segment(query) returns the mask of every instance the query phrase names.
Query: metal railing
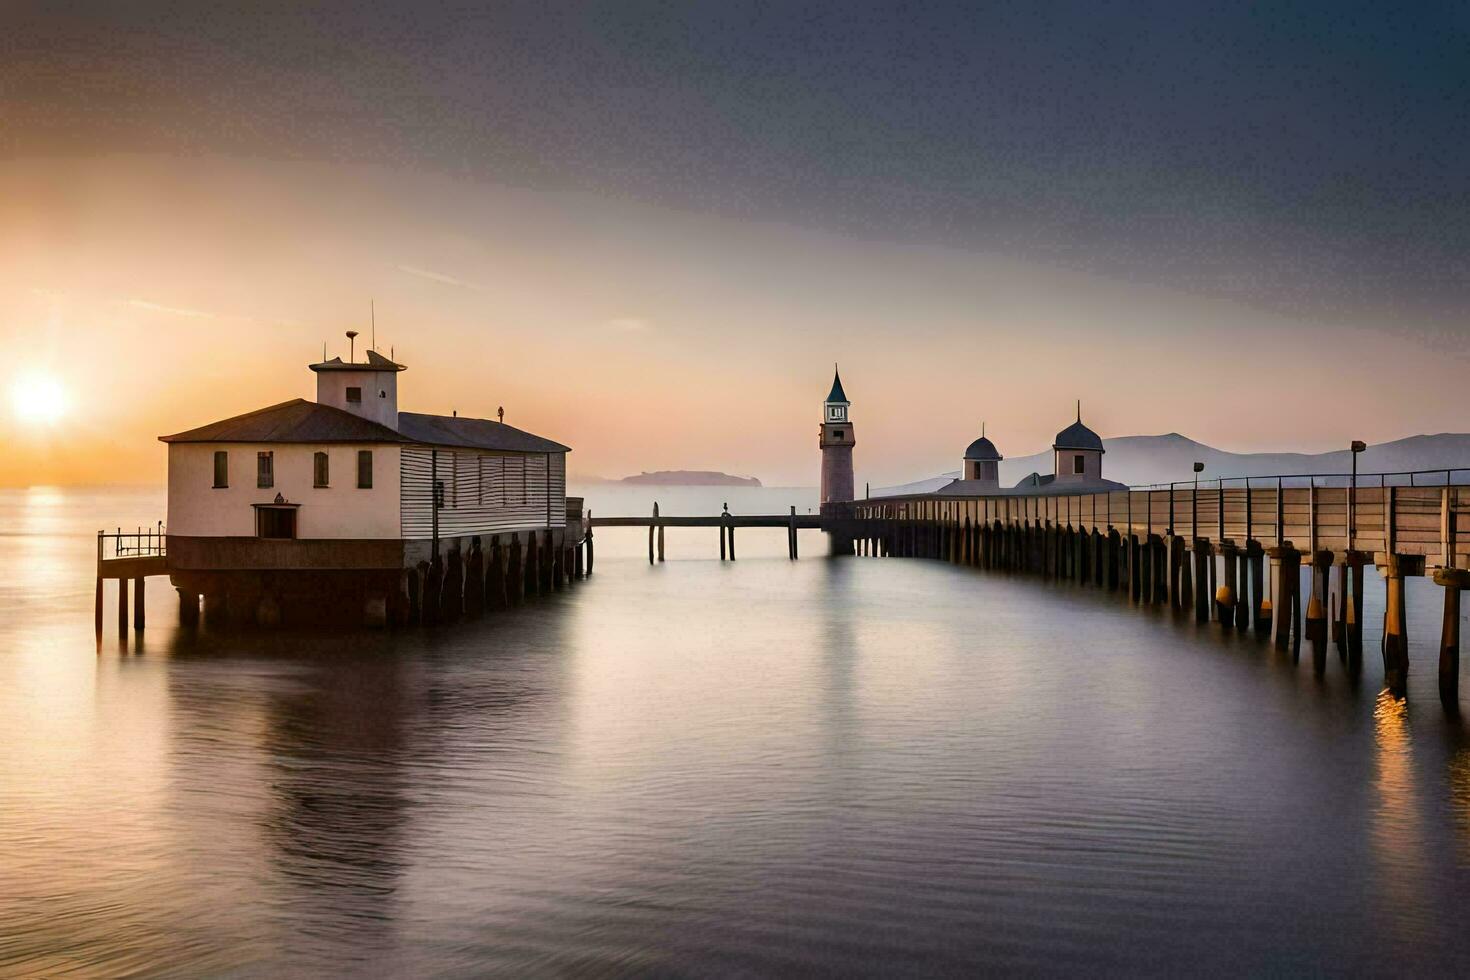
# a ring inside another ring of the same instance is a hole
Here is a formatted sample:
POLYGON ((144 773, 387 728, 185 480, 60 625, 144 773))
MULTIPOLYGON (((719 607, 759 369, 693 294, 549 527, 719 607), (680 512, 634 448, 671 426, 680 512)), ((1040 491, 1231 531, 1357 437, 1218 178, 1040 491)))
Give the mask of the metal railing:
POLYGON ((167 555, 167 543, 164 522, 160 520, 155 526, 139 527, 134 532, 127 532, 120 528, 113 532, 99 531, 97 537, 97 558, 99 562, 114 559, 162 556, 167 555))
MULTIPOLYGON (((1348 487, 1353 485, 1354 479, 1359 488, 1398 486, 1421 487, 1470 485, 1470 468, 1457 467, 1422 470, 1369 473, 1306 473, 1249 476, 1201 477, 1197 482, 1201 487, 1214 488, 1229 486, 1249 487, 1253 485, 1283 488, 1348 487), (1462 474, 1464 478, 1457 481, 1456 474, 1462 474), (1306 481, 1293 483, 1287 481, 1306 481)), ((1129 486, 1130 491, 1169 490, 1194 486, 1197 481, 1191 479, 1171 482, 1129 486)))

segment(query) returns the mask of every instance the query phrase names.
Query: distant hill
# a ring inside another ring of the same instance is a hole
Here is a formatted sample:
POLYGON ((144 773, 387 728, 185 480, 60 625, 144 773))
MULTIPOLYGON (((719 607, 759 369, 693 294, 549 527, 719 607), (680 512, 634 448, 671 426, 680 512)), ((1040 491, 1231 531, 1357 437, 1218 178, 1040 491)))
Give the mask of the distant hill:
MULTIPOLYGON (((1135 486, 1193 479, 1192 465, 1196 460, 1205 463, 1204 478, 1349 472, 1352 465, 1348 449, 1320 454, 1278 453, 1235 453, 1216 449, 1176 433, 1152 436, 1131 436, 1105 439, 1104 476, 1135 486)), ((1443 434, 1415 436, 1369 447, 1359 460, 1359 473, 1376 473, 1452 467, 1470 468, 1470 434, 1443 434)), ((1003 460, 1000 467, 1001 486, 1011 486, 1033 472, 1052 473, 1052 454, 1050 450, 1034 455, 1003 460)), ((956 471, 901 486, 874 489, 874 495, 929 492, 960 476, 956 471)))
POLYGON ((751 477, 740 477, 716 471, 694 471, 676 470, 666 471, 644 472, 638 475, 625 477, 618 482, 635 485, 708 486, 735 486, 758 487, 762 486, 759 479, 751 477))

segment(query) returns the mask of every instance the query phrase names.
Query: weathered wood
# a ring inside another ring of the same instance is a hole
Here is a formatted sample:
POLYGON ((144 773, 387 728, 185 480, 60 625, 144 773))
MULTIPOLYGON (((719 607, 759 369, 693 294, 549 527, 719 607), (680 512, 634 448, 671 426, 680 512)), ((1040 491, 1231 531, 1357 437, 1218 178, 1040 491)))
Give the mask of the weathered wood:
POLYGON ((1459 714, 1458 695, 1458 682, 1460 667, 1460 628, 1461 590, 1470 587, 1470 571, 1455 569, 1441 569, 1434 574, 1434 582, 1444 588, 1444 602, 1438 673, 1440 699, 1446 711, 1452 714, 1459 714))
POLYGON ((1383 656, 1386 687, 1395 695, 1401 695, 1406 691, 1407 677, 1409 666, 1407 643, 1407 614, 1404 591, 1404 570, 1401 556, 1391 554, 1380 570, 1385 580, 1386 590, 1383 636, 1383 656))
POLYGON ((143 630, 146 625, 146 579, 142 577, 134 578, 133 615, 133 625, 135 630, 143 630))
POLYGON ((129 579, 121 577, 118 581, 118 601, 117 620, 118 632, 123 635, 128 633, 129 579))
POLYGON ((1314 671, 1319 674, 1325 672, 1328 641, 1328 611, 1329 607, 1328 584, 1333 557, 1332 552, 1318 551, 1311 555, 1310 590, 1306 611, 1305 634, 1312 645, 1314 671))
POLYGON ((1300 621, 1300 553, 1287 544, 1268 549, 1271 565, 1272 584, 1275 591, 1271 620, 1271 638, 1273 646, 1278 650, 1284 651, 1290 648, 1294 661, 1299 655, 1301 634, 1300 621))

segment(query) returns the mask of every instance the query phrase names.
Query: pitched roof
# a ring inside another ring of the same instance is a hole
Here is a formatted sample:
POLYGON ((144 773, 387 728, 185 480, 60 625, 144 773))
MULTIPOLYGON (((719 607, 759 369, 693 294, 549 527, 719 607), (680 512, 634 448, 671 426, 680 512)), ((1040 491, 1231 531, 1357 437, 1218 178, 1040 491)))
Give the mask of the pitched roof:
POLYGON ((834 365, 834 381, 830 392, 826 399, 826 403, 841 402, 848 402, 840 380, 840 376, 834 365))
POLYGON ((330 443, 403 442, 411 441, 394 430, 341 409, 299 398, 182 432, 159 437, 164 443, 223 442, 330 443))
POLYGON ((398 431, 344 410, 303 399, 293 400, 175 434, 158 437, 164 443, 410 443, 514 452, 570 452, 566 446, 504 424, 490 420, 409 413, 400 413, 398 431))
POLYGON ((500 422, 476 418, 454 417, 400 412, 398 433, 410 441, 427 444, 519 452, 570 452, 569 447, 500 422))

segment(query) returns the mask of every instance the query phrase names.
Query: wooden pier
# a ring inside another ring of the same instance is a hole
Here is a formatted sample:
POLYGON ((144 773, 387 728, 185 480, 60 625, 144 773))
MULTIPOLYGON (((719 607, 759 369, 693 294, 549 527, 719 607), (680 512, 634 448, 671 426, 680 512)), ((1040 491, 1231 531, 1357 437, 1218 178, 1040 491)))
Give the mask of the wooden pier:
POLYGON ((651 516, 642 517, 588 517, 589 528, 606 527, 647 527, 649 532, 649 562, 664 561, 664 529, 669 527, 686 528, 714 528, 720 531, 720 560, 735 560, 734 534, 735 528, 783 528, 787 529, 788 557, 793 560, 799 558, 799 545, 797 531, 805 529, 829 530, 830 521, 818 515, 797 515, 794 505, 786 515, 732 515, 726 508, 720 515, 671 517, 659 514, 659 506, 655 502, 651 516))
POLYGON ((119 634, 126 635, 129 628, 129 583, 132 583, 132 629, 143 630, 146 624, 146 578, 166 574, 167 540, 163 524, 159 522, 155 527, 139 528, 133 532, 125 532, 120 528, 111 533, 99 531, 97 537, 94 619, 96 634, 100 640, 104 627, 104 580, 118 581, 117 621, 119 634))
POLYGON ((1408 666, 1404 576, 1426 574, 1445 589, 1440 662, 1440 696, 1451 711, 1458 701, 1460 591, 1470 583, 1470 470, 1440 470, 1396 474, 1254 477, 1103 492, 947 496, 932 494, 864 499, 845 506, 846 514, 826 521, 828 531, 850 537, 852 550, 861 555, 929 557, 977 567, 1022 570, 1126 592, 1134 601, 1192 609, 1197 620, 1268 636, 1276 647, 1298 655, 1303 636, 1311 643, 1315 670, 1324 671, 1330 643, 1353 675, 1361 669, 1365 567, 1375 565, 1386 584, 1383 652, 1386 683, 1396 694, 1405 691, 1408 666), (1304 598, 1300 587, 1300 568, 1310 568, 1310 585, 1304 598))

